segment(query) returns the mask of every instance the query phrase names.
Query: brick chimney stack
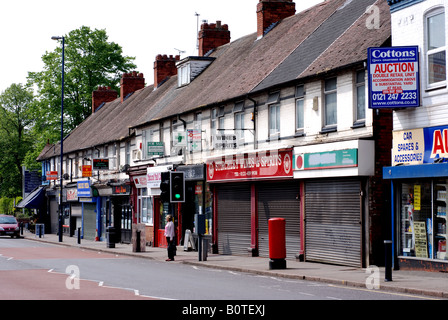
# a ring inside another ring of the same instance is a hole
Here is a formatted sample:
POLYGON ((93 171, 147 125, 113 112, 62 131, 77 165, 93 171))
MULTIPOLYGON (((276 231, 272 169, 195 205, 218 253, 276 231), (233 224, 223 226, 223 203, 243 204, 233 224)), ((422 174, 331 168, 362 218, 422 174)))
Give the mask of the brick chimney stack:
POLYGON ((131 93, 144 88, 145 86, 145 81, 144 77, 142 73, 138 73, 134 71, 135 72, 128 73, 124 73, 121 80, 121 91, 120 89, 121 102, 123 102, 126 97, 131 93))
POLYGON ((101 105, 101 104, 113 101, 118 98, 118 93, 114 90, 113 90, 109 87, 107 87, 99 86, 97 90, 93 91, 92 96, 92 113, 95 113, 97 110, 101 105))
POLYGON ((208 52, 213 49, 217 48, 230 42, 231 38, 229 29, 227 24, 222 25, 220 20, 215 23, 210 24, 206 23, 202 24, 198 35, 199 43, 199 56, 204 56, 208 52))
POLYGON ((295 3, 291 0, 259 0, 257 7, 257 34, 258 38, 263 37, 265 30, 274 23, 282 20, 286 18, 294 15, 296 11, 295 7, 295 3))
POLYGON ((179 54, 174 57, 172 55, 168 56, 159 54, 156 58, 154 65, 154 88, 156 88, 165 80, 169 77, 177 75, 177 69, 176 62, 180 60, 179 54))

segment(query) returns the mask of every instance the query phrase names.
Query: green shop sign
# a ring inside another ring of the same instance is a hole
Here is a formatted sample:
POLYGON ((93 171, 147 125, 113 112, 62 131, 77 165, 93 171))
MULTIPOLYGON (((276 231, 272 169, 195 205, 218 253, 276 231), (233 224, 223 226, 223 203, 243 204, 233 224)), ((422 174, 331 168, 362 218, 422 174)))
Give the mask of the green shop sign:
POLYGON ((148 142, 147 145, 147 156, 149 157, 160 156, 164 156, 165 147, 163 142, 148 142))
POLYGON ((358 149, 348 149, 344 150, 339 150, 324 152, 304 154, 304 170, 324 169, 354 167, 358 167, 358 149))

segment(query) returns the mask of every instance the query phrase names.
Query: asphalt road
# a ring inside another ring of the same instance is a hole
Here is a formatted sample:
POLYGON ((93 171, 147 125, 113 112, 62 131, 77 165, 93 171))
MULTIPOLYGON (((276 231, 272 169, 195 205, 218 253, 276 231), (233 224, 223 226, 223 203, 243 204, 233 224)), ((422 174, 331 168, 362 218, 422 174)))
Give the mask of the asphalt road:
MULTIPOLYGON (((366 301, 377 300, 420 300, 428 298, 409 295, 340 286, 314 282, 264 276, 197 267, 178 263, 162 262, 139 258, 127 257, 75 248, 40 243, 23 239, 0 238, 0 300, 7 300, 130 300, 183 300, 187 309, 181 309, 189 313, 201 310, 195 308, 201 300, 228 301, 251 301, 256 306, 257 301, 278 300, 362 300, 366 301)), ((262 311, 254 307, 253 312, 262 311)))

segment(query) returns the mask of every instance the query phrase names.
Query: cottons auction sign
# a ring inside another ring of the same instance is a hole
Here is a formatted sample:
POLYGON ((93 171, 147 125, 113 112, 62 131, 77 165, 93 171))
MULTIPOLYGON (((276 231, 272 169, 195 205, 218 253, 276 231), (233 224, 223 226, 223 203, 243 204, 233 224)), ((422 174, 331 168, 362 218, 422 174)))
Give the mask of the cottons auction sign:
POLYGON ((264 152, 248 153, 236 155, 225 156, 208 160, 207 163, 207 180, 211 182, 228 181, 232 180, 237 181, 258 179, 293 178, 292 150, 274 150, 264 152))
POLYGON ((369 101, 369 108, 375 109, 384 108, 395 108, 416 107, 420 107, 420 96, 419 51, 418 46, 411 46, 408 47, 368 48, 368 55, 369 101))

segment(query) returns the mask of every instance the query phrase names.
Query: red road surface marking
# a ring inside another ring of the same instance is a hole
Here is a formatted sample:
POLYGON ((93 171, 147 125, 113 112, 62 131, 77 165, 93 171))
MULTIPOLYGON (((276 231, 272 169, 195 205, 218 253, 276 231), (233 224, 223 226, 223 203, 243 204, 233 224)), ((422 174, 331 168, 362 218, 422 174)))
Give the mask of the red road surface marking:
POLYGON ((22 270, 18 271, 0 271, 0 281, 1 285, 0 296, 0 300, 156 300, 153 298, 137 295, 131 290, 115 288, 109 288, 106 284, 99 286, 98 282, 85 280, 80 279, 80 290, 75 289, 69 290, 66 286, 66 281, 70 276, 67 274, 54 273, 47 270, 22 270))

